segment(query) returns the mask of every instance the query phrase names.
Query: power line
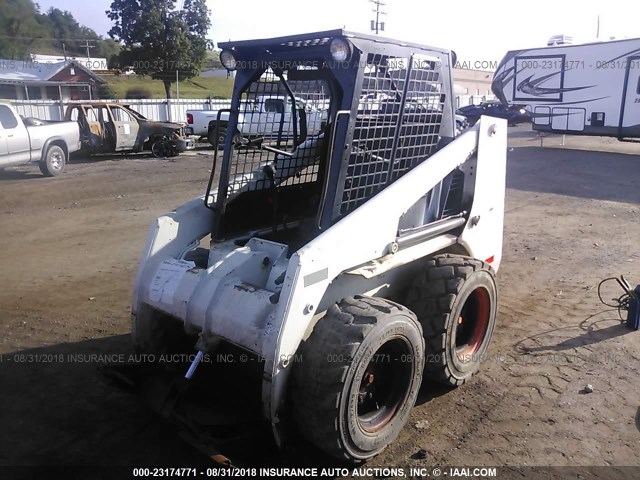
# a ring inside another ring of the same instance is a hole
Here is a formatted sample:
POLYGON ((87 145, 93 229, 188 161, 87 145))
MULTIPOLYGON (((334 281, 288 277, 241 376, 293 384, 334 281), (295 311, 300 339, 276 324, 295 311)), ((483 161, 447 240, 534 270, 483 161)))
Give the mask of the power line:
POLYGON ((381 11, 379 7, 386 6, 386 3, 384 3, 380 0, 369 0, 369 2, 375 5, 375 9, 371 10, 376 14, 375 20, 371 20, 371 30, 375 32, 376 36, 380 31, 384 31, 385 27, 385 22, 380 22, 380 15, 386 15, 386 12, 381 11))
POLYGON ((90 50, 91 48, 95 48, 95 45, 91 45, 89 44, 89 40, 85 40, 85 44, 83 45, 79 45, 79 47, 84 48, 86 48, 87 54, 87 59, 89 59, 91 58, 90 54, 90 50))
POLYGON ((109 40, 101 37, 97 38, 84 37, 84 38, 71 37, 69 38, 41 37, 16 36, 11 35, 0 35, 0 38, 20 40, 42 40, 65 41, 74 41, 78 42, 83 41, 88 41, 109 40))

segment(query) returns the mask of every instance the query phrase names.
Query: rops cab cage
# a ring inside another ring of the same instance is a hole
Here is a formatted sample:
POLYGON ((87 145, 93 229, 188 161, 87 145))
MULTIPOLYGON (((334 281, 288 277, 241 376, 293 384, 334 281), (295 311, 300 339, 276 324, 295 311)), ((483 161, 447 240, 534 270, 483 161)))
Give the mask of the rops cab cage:
MULTIPOLYGON (((275 39, 222 43, 221 59, 227 68, 236 72, 231 112, 217 194, 211 195, 214 167, 205 199, 206 205, 218 212, 212 234, 213 240, 222 240, 244 231, 271 227, 273 240, 283 241, 282 235, 289 225, 304 224, 306 235, 296 243, 300 246, 308 241, 310 233, 324 230, 430 156, 454 136, 452 103, 448 97, 451 91, 450 56, 448 51, 417 45, 400 43, 377 37, 337 30, 275 39)), ((460 181, 452 174, 434 194, 439 200, 431 203, 430 221, 451 213, 453 205, 461 200, 460 181)))

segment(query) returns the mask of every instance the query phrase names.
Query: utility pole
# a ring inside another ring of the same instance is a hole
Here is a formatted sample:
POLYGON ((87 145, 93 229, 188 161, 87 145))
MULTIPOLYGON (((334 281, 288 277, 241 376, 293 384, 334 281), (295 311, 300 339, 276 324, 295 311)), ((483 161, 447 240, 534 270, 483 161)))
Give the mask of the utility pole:
POLYGON ((600 16, 598 13, 597 20, 597 27, 596 38, 599 39, 600 31, 600 16))
POLYGON ((380 15, 386 15, 386 12, 384 12, 379 9, 387 4, 379 0, 369 0, 370 3, 374 4, 376 8, 372 10, 376 15, 375 20, 371 20, 371 30, 377 35, 380 31, 384 31, 385 27, 385 22, 380 22, 380 15))
POLYGON ((90 50, 91 48, 95 48, 95 45, 91 45, 89 44, 89 40, 85 40, 85 44, 84 45, 80 45, 80 47, 85 48, 86 48, 87 54, 87 60, 90 60, 90 50))

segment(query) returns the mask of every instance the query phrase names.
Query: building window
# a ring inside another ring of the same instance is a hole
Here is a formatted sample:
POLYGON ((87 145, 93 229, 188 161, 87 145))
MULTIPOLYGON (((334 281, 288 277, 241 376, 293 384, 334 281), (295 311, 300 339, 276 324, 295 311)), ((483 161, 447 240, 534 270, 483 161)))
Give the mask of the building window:
POLYGON ((46 89, 46 98, 48 99, 55 100, 59 100, 60 98, 60 91, 58 87, 56 86, 47 86, 46 89))
POLYGON ((30 100, 34 100, 41 99, 42 97, 41 87, 39 86, 29 86, 31 87, 27 87, 27 92, 29 101, 30 100))
POLYGON ((0 98, 3 99, 8 99, 13 100, 17 99, 17 94, 15 85, 0 84, 0 98))

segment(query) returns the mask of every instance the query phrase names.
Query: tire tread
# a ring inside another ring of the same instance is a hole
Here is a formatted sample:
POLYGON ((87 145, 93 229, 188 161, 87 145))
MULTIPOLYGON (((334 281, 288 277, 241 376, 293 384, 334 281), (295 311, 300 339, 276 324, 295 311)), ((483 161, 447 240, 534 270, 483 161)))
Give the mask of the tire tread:
POLYGON ((475 273, 483 270, 493 273, 491 266, 480 260, 460 255, 444 254, 433 257, 427 261, 408 291, 405 304, 416 314, 422 326, 426 344, 427 360, 424 369, 424 376, 437 382, 452 386, 458 386, 464 384, 469 378, 459 379, 454 376, 446 356, 447 326, 453 305, 465 282, 475 273))
POLYGON ((370 297, 356 296, 347 298, 329 308, 326 315, 317 323, 310 338, 302 343, 299 351, 302 355, 303 361, 297 364, 293 372, 293 389, 294 394, 293 415, 300 431, 309 441, 333 457, 354 461, 346 452, 340 434, 338 420, 343 386, 349 370, 349 362, 327 362, 327 354, 353 358, 365 337, 375 326, 382 316, 401 312, 415 320, 419 329, 419 324, 413 313, 405 307, 385 299, 370 297))

